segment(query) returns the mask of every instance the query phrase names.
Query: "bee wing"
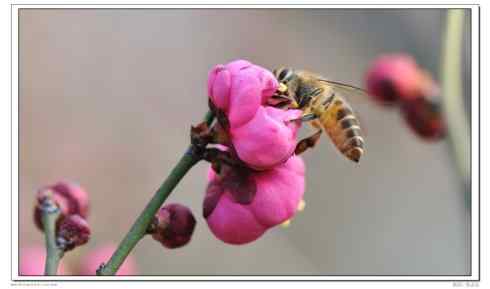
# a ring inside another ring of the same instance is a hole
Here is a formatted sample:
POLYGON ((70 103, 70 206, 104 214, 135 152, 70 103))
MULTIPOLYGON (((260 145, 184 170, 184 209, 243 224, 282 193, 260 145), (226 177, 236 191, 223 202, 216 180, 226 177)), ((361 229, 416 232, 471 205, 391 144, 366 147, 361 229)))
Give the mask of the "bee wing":
POLYGON ((338 91, 343 95, 349 97, 355 96, 361 98, 363 101, 369 98, 367 91, 361 88, 351 85, 340 82, 324 79, 318 79, 319 81, 324 82, 334 90, 338 91))

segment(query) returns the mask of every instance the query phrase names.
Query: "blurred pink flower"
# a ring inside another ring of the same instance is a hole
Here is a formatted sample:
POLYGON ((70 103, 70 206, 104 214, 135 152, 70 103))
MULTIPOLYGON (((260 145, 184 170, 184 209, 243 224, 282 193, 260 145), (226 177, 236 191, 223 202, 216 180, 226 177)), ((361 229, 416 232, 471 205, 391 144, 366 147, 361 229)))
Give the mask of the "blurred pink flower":
MULTIPOLYGON (((19 271, 19 276, 40 276, 44 275, 45 257, 46 252, 44 247, 40 246, 31 246, 29 247, 24 247, 20 248, 19 271)), ((61 260, 58 269, 58 275, 66 275, 66 270, 61 260)))
POLYGON ((209 173, 209 182, 203 207, 206 220, 210 229, 217 238, 227 243, 234 244, 244 244, 254 241, 270 228, 282 223, 293 217, 304 194, 304 179, 305 169, 303 161, 300 157, 293 156, 286 162, 267 171, 253 172, 246 176, 249 179, 237 184, 236 178, 228 182, 228 176, 219 176, 211 169, 209 173))
POLYGON ((409 101, 404 102, 401 107, 401 112, 404 119, 412 131, 423 140, 432 141, 440 140, 445 137, 447 128, 442 113, 441 108, 439 103, 433 100, 423 97, 419 97, 409 101))
POLYGON ((366 74, 366 81, 369 94, 379 103, 388 105, 402 101, 409 101, 421 96, 430 96, 437 93, 438 88, 428 73, 420 68, 413 57, 407 54, 400 53, 398 54, 386 54, 381 56, 374 60, 366 74))
POLYGON ((251 167, 258 169, 268 169, 285 161, 293 154, 296 144, 296 137, 297 131, 301 123, 288 121, 297 118, 301 115, 301 110, 283 110, 267 106, 266 102, 275 92, 278 86, 278 82, 270 71, 244 60, 237 60, 224 65, 217 65, 210 71, 208 79, 208 94, 213 104, 225 114, 227 120, 224 126, 227 130, 232 144, 239 158, 251 167))
MULTIPOLYGON (((107 262, 112 255, 116 249, 116 245, 108 244, 107 245, 101 246, 94 249, 89 252, 81 258, 79 266, 79 275, 96 275, 96 271, 102 263, 107 262)), ((137 275, 137 268, 136 263, 132 256, 129 255, 119 269, 116 275, 120 276, 131 275, 137 275)))
POLYGON ((182 204, 172 203, 161 208, 156 215, 156 223, 154 223, 154 229, 151 236, 165 247, 171 249, 182 247, 190 242, 196 223, 196 221, 190 209, 182 204))
MULTIPOLYGON (((89 200, 87 192, 78 185, 74 183, 66 181, 60 181, 60 182, 38 189, 37 196, 38 203, 42 202, 45 197, 52 192, 52 197, 59 207, 61 212, 61 216, 65 217, 72 214, 77 214, 84 218, 87 218, 89 211, 89 200)), ((37 227, 42 230, 41 212, 39 206, 36 206, 34 214, 34 219, 37 227)))

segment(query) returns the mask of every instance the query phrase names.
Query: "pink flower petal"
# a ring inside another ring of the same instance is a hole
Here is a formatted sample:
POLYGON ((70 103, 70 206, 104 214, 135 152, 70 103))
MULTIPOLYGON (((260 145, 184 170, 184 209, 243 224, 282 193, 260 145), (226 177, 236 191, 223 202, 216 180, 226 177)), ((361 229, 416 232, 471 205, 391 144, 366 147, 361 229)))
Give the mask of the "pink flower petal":
POLYGON ((262 92, 261 93, 262 99, 261 103, 266 105, 267 100, 275 93, 279 85, 279 84, 274 75, 268 70, 256 65, 253 66, 249 68, 249 69, 254 72, 254 73, 258 78, 261 84, 261 88, 262 92))
POLYGON ((255 217, 249 209, 248 206, 244 206, 234 202, 228 194, 223 194, 212 214, 207 218, 207 222, 210 229, 216 237, 224 242, 231 244, 243 244, 251 242, 260 237, 267 229, 257 221, 255 217))
POLYGON ((235 76, 232 81, 232 87, 230 95, 230 102, 228 118, 229 119, 230 127, 238 127, 246 123, 252 119, 261 105, 261 88, 259 80, 256 75, 246 70, 248 72, 241 73, 235 76))
MULTIPOLYGON (((215 236, 219 239, 227 243, 234 244, 243 244, 251 242, 260 237, 266 230, 283 222, 293 217, 296 212, 299 203, 303 197, 304 191, 304 163, 300 157, 293 156, 285 163, 267 171, 253 173, 252 176, 255 180, 257 184, 257 189, 256 194, 251 204, 247 205, 240 204, 229 194, 234 193, 227 190, 218 201, 214 209, 207 218, 208 225, 215 236)), ((211 169, 209 174, 211 183, 218 178, 211 169)))
POLYGON ((212 89, 211 98, 216 107, 220 108, 226 112, 228 109, 229 100, 230 96, 231 80, 231 76, 229 71, 225 70, 220 70, 216 75, 214 81, 212 85, 212 89))
POLYGON ((293 157, 283 165, 272 171, 268 171, 258 174, 256 178, 258 188, 261 194, 257 194, 252 204, 252 210, 257 219, 265 226, 270 227, 280 224, 289 219, 295 214, 299 203, 303 197, 304 191, 304 165, 302 160, 298 157, 293 157), (300 170, 303 166, 303 173, 297 173, 296 170, 300 170))
POLYGON ((254 117, 244 125, 236 129, 231 128, 232 141, 235 148, 240 159, 255 168, 262 169, 269 168, 283 162, 291 156, 295 149, 297 130, 300 125, 298 122, 287 122, 288 120, 296 118, 301 115, 301 111, 297 110, 292 110, 286 111, 271 107, 260 107, 254 117))
POLYGON ((217 74, 224 69, 224 66, 220 64, 218 64, 211 69, 208 74, 208 79, 207 83, 208 91, 208 97, 211 97, 212 95, 212 90, 215 79, 217 74))
POLYGON ((252 66, 253 64, 248 61, 240 59, 239 59, 228 63, 228 64, 225 65, 226 69, 229 70, 232 75, 238 74, 241 70, 243 70, 252 66))

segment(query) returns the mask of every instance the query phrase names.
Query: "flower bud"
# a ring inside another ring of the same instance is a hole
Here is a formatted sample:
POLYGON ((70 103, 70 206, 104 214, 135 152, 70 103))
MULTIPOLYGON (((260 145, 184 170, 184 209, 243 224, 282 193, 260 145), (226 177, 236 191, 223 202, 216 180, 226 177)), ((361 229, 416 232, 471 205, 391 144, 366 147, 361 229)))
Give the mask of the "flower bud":
POLYGON ((62 181, 54 184, 51 188, 54 192, 64 197, 68 200, 69 212, 71 214, 77 214, 84 218, 88 217, 89 209, 89 201, 87 192, 78 185, 74 183, 70 182, 62 181))
POLYGON ((403 102, 401 108, 401 112, 404 119, 413 132, 421 138, 427 140, 438 140, 444 137, 446 132, 446 126, 442 114, 440 104, 431 99, 423 97, 420 97, 415 99, 403 102))
POLYGON ((151 230, 152 238, 160 242, 165 247, 171 249, 182 247, 189 242, 195 229, 196 221, 190 209, 185 206, 178 204, 170 204, 161 208, 156 215, 151 230))
POLYGON ((90 228, 87 222, 79 215, 70 215, 62 219, 59 225, 57 232, 57 239, 58 245, 62 247, 65 251, 69 251, 88 242, 91 233, 90 228))
POLYGON ((436 93, 438 88, 428 73, 421 69, 417 64, 414 58, 406 54, 388 54, 380 57, 375 60, 369 69, 366 76, 367 89, 370 96, 377 102, 384 105, 390 105, 404 101, 412 100, 421 96, 430 96, 436 93))
POLYGON ((61 181, 56 184, 44 187, 38 190, 37 195, 37 202, 34 213, 34 220, 37 227, 41 230, 43 230, 42 221, 42 209, 40 205, 45 198, 51 198, 60 209, 60 220, 65 217, 72 214, 77 214, 84 218, 88 217, 89 205, 88 194, 79 186, 73 183, 64 181, 61 181))

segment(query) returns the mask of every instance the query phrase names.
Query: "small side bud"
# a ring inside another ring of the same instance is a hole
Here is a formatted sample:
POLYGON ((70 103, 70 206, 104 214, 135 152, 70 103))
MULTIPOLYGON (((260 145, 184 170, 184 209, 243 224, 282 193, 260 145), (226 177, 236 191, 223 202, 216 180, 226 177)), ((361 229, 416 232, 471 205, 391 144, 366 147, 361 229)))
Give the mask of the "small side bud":
POLYGON ((70 215, 62 220, 58 228, 57 239, 58 245, 66 251, 69 251, 88 242, 91 234, 90 228, 87 222, 79 215, 70 215))
POLYGON ((178 204, 170 204, 161 208, 155 216, 154 221, 150 229, 150 232, 153 238, 159 242, 165 247, 171 249, 182 247, 190 241, 196 225, 196 221, 190 209, 185 206, 178 204))

